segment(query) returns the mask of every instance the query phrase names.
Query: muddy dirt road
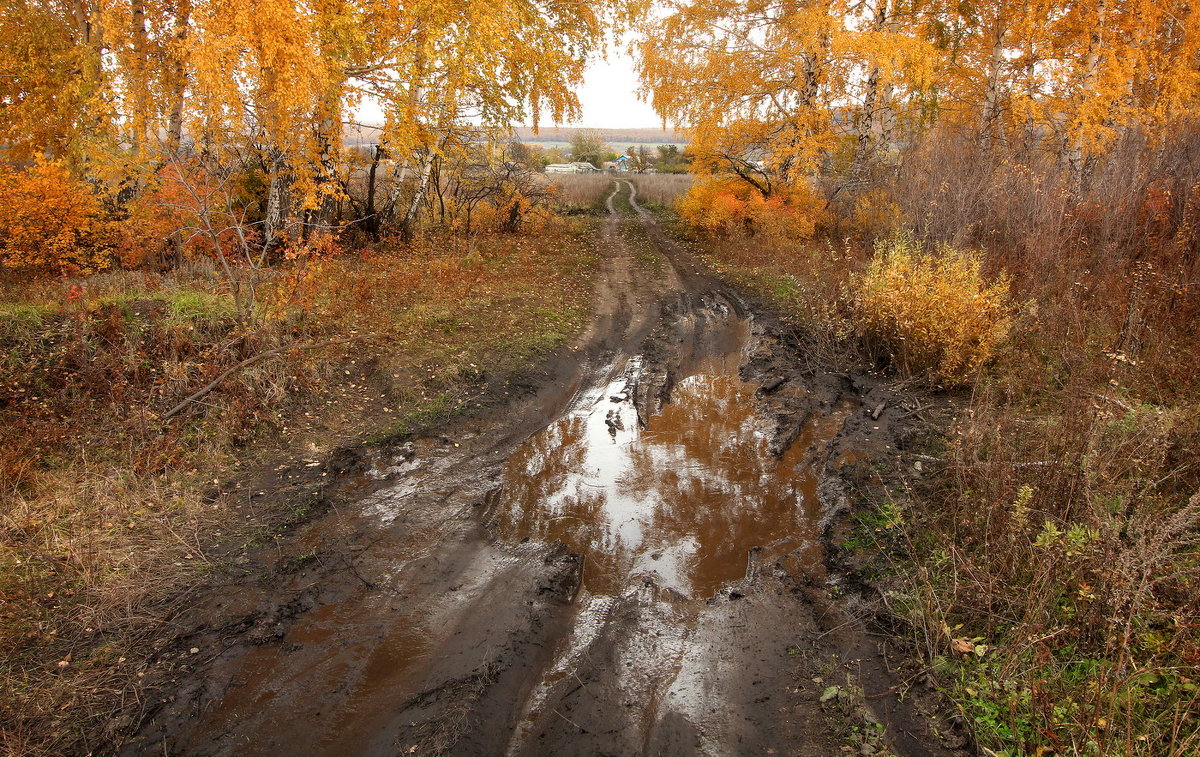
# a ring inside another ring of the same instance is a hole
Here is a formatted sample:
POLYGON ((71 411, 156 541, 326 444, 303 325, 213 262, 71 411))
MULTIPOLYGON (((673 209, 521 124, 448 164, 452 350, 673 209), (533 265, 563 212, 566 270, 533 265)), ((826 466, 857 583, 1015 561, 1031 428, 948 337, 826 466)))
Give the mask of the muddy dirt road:
POLYGON ((595 317, 582 337, 553 361, 535 391, 396 450, 358 454, 328 469, 336 480, 332 509, 248 560, 249 576, 198 598, 195 611, 180 619, 177 643, 162 652, 162 693, 123 750, 127 754, 426 755, 842 754, 955 754, 962 740, 905 691, 906 678, 861 620, 868 612, 828 565, 829 527, 846 504, 841 471, 889 448, 895 428, 876 408, 884 390, 850 376, 801 375, 786 337, 683 253, 640 207, 628 184, 633 215, 611 212, 601 231, 605 259, 597 288, 595 317))

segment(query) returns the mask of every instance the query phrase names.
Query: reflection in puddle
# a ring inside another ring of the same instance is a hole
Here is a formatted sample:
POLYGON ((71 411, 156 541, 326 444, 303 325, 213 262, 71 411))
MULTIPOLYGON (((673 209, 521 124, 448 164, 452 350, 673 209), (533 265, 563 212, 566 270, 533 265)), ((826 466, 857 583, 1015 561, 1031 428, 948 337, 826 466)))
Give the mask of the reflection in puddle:
MULTIPOLYGON (((821 563, 817 529, 819 518, 815 473, 801 463, 812 444, 828 441, 839 429, 847 409, 811 423, 802 436, 779 460, 768 455, 769 433, 755 413, 754 385, 739 380, 740 348, 699 363, 691 376, 675 384, 669 402, 649 420, 648 428, 639 428, 626 375, 581 397, 574 410, 525 443, 508 461, 498 519, 501 534, 510 539, 560 540, 586 557, 584 584, 591 593, 618 594, 630 576, 655 573, 661 583, 690 596, 709 597, 722 583, 746 576, 752 548, 764 549, 755 559, 761 562, 798 549, 809 568, 821 563)), ((742 323, 742 344, 749 327, 742 323)), ((626 374, 636 375, 636 364, 626 374)))

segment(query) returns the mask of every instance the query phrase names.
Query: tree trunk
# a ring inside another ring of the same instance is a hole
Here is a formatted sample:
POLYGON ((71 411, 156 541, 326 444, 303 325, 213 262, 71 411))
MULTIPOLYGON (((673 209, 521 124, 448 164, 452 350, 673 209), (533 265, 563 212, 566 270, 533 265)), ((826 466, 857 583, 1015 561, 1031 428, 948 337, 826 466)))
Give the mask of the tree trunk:
POLYGON ((133 60, 130 65, 133 94, 133 105, 130 122, 134 154, 145 155, 148 147, 150 112, 150 88, 147 74, 148 60, 144 0, 132 0, 130 9, 131 13, 131 25, 130 30, 133 48, 133 60))
POLYGON ((368 174, 367 192, 364 216, 360 223, 361 226, 370 239, 375 240, 379 239, 380 219, 376 207, 377 177, 379 163, 385 153, 381 145, 376 144, 368 174))
MULTIPOLYGON (((426 53, 426 34, 423 24, 418 23, 413 33, 416 41, 416 50, 413 63, 412 76, 408 93, 408 108, 411 113, 418 113, 426 91, 425 80, 427 64, 426 53)), ((397 164, 393 174, 384 220, 390 223, 395 219, 404 183, 407 179, 411 155, 406 153, 401 163, 397 164)), ((412 212, 410 206, 410 213, 406 215, 403 230, 408 235, 409 217, 412 212)), ((413 197, 418 197, 423 190, 419 189, 413 197)), ((423 183, 428 180, 427 175, 422 178, 423 183)), ((428 168, 423 166, 423 173, 427 173, 428 168)))
POLYGON ((994 34, 988 69, 988 75, 982 119, 980 141, 985 152, 991 152, 995 147, 1006 145, 1006 138, 1003 127, 1002 98, 1000 83, 1002 69, 1004 62, 1003 47, 1006 31, 1002 21, 998 20, 994 34))
POLYGON ((386 206, 382 212, 383 220, 390 221, 395 219, 405 181, 407 180, 410 158, 406 155, 402 162, 398 163, 393 172, 386 206))
POLYGON ((1071 185, 1072 192, 1077 193, 1082 190, 1084 171, 1086 164, 1085 142, 1087 135, 1087 130, 1081 118, 1084 102, 1094 93, 1102 59, 1103 33, 1107 10, 1107 0, 1098 0, 1096 15, 1096 21, 1090 34, 1088 47, 1083 63, 1083 71, 1077 100, 1076 111, 1073 115, 1075 123, 1070 124, 1070 130, 1067 135, 1068 143, 1065 150, 1065 159, 1070 171, 1071 185))
MULTIPOLYGON (((90 0, 71 0, 69 7, 80 43, 79 67, 82 80, 89 96, 107 98, 111 96, 106 84, 103 60, 105 51, 103 43, 102 19, 95 4, 90 0)), ((105 132, 107 125, 102 108, 83 114, 88 123, 88 127, 98 134, 105 132)))
POLYGON ((264 236, 263 241, 264 249, 271 249, 283 243, 291 211, 291 201, 290 197, 292 178, 286 162, 277 150, 271 157, 269 177, 267 209, 264 224, 264 236))
POLYGON ((436 158, 431 176, 431 181, 437 198, 439 211, 439 217, 440 223, 445 223, 446 217, 446 210, 444 198, 444 188, 442 184, 442 170, 443 162, 441 158, 436 158))
POLYGON ((502 226, 502 231, 505 233, 515 234, 519 231, 522 218, 522 211, 521 204, 518 198, 514 197, 510 204, 508 215, 502 226))
POLYGON ((177 160, 182 142, 183 116, 187 78, 182 49, 186 42, 189 29, 191 7, 191 0, 179 0, 176 13, 173 44, 175 48, 171 56, 169 93, 170 99, 166 138, 167 155, 169 160, 177 160))
POLYGON ((402 241, 411 242, 414 236, 416 220, 420 206, 424 199, 432 172, 435 154, 433 148, 426 148, 422 157, 421 172, 418 184, 411 199, 400 229, 402 241))
MULTIPOLYGON (((177 3, 173 35, 173 49, 170 54, 167 85, 169 101, 166 129, 164 163, 173 163, 179 160, 182 147, 183 121, 187 75, 184 63, 183 48, 187 39, 190 20, 191 0, 181 0, 177 3)), ((172 268, 179 266, 184 261, 184 245, 182 232, 176 231, 169 236, 166 242, 169 251, 164 261, 165 265, 172 268)))
POLYGON ((316 207, 306 212, 306 223, 304 229, 305 239, 313 232, 320 233, 331 226, 339 195, 337 169, 335 163, 335 154, 340 143, 341 120, 332 112, 332 108, 328 102, 322 108, 327 111, 318 125, 318 140, 320 147, 317 162, 317 175, 315 179, 315 188, 318 194, 316 207))
MULTIPOLYGON (((892 121, 885 112, 891 108, 891 85, 881 85, 881 67, 877 64, 872 64, 867 75, 863 105, 855 120, 856 143, 854 161, 850 170, 850 182, 855 183, 866 180, 866 174, 872 164, 876 163, 891 139, 892 121)), ((878 0, 873 16, 871 29, 878 34, 895 26, 890 11, 890 0, 878 0)))

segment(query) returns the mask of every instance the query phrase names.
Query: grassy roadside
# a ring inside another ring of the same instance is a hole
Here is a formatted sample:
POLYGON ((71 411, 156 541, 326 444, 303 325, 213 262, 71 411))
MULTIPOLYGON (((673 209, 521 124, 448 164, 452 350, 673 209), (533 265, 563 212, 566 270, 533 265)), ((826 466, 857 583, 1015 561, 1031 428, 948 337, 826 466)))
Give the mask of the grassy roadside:
POLYGON ((578 332, 587 316, 598 258, 592 245, 593 221, 583 219, 553 226, 533 236, 478 236, 468 248, 457 240, 432 238, 405 249, 379 249, 297 263, 261 289, 259 320, 251 326, 236 322, 217 274, 200 266, 162 276, 120 272, 67 281, 12 282, 0 292, 0 480, 5 504, 0 516, 0 688, 0 727, 6 753, 54 754, 92 749, 119 699, 137 695, 142 661, 164 619, 210 574, 206 554, 217 544, 255 531, 254 518, 235 507, 234 485, 260 471, 372 439, 397 438, 503 392, 507 382, 578 332), (268 356, 241 367, 170 419, 162 417, 172 406, 237 365, 261 353, 268 356))
MULTIPOLYGON (((1180 295, 1149 300, 1156 291, 1134 279, 1129 300, 1103 297, 1114 272, 1080 267, 1052 273, 1015 269, 1012 331, 965 390, 945 390, 917 375, 911 379, 933 389, 934 407, 918 443, 860 494, 850 546, 864 575, 881 588, 897 628, 907 628, 914 645, 989 754, 1190 755, 1200 748, 1200 508, 1200 386, 1192 369, 1200 343, 1187 314, 1194 303, 1180 295)), ((856 324, 857 278, 870 268, 871 248, 861 244, 737 238, 692 238, 687 242, 721 275, 760 298, 799 330, 818 366, 872 363, 879 353, 863 342, 856 324)))

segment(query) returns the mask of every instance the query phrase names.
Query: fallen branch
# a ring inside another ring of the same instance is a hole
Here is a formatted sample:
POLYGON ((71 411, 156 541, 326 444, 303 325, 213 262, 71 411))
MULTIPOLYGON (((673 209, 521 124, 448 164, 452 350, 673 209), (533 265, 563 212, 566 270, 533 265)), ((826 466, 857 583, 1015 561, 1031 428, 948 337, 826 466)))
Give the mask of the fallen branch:
POLYGON ((195 402, 215 389, 225 379, 244 368, 268 357, 279 355, 292 350, 310 350, 359 341, 373 335, 365 335, 356 337, 332 340, 313 344, 297 345, 272 349, 252 356, 227 369, 206 385, 186 398, 162 415, 162 420, 168 420, 183 410, 191 403, 195 402))
MULTIPOLYGON (((907 411, 898 417, 897 420, 903 420, 920 413, 932 407, 932 404, 924 405, 917 403, 917 407, 907 411)), ((921 420, 924 420, 923 415, 921 420)))
POLYGON ((855 623, 859 622, 860 619, 856 617, 851 617, 850 619, 827 630, 817 636, 810 641, 814 644, 822 639, 826 636, 832 633, 855 623))
POLYGON ((865 699, 873 699, 894 694, 902 688, 909 685, 920 676, 931 672, 931 668, 923 668, 902 681, 887 689, 876 693, 864 696, 865 699))
POLYGON ((1123 402, 1114 398, 1103 394, 1088 392, 1087 394, 1090 396, 1107 401, 1119 407, 1127 412, 1133 413, 1136 412, 1134 408, 1123 402))

